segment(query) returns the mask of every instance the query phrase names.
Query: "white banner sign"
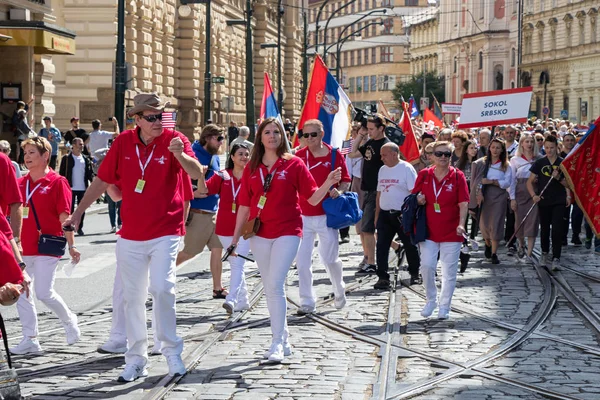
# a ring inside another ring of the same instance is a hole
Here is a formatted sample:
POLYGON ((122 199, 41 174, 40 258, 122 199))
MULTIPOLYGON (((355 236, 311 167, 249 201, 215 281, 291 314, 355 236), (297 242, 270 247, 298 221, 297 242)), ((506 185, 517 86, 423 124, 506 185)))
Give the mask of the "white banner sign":
POLYGON ((467 94, 463 97, 460 119, 459 128, 463 129, 498 125, 502 125, 526 122, 528 116, 532 94, 533 87, 521 88, 486 92, 467 94))
POLYGON ((442 108, 442 114, 460 114, 462 105, 461 104, 449 103, 443 103, 441 104, 442 108))

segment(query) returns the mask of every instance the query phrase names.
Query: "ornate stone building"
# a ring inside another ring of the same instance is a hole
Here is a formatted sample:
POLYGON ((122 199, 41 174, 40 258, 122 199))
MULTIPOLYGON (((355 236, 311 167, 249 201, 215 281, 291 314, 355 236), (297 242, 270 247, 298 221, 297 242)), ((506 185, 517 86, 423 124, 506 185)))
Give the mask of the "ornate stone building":
POLYGON ((412 75, 417 75, 424 72, 439 71, 443 68, 439 65, 438 51, 439 53, 438 40, 439 16, 439 8, 435 7, 431 7, 423 12, 413 16, 405 17, 404 22, 410 34, 410 70, 412 75))
POLYGON ((600 115, 600 32, 598 18, 600 6, 597 0, 581 0, 577 1, 567 0, 529 0, 524 3, 522 76, 524 83, 530 83, 534 88, 534 98, 532 102, 532 111, 541 118, 544 105, 549 107, 550 117, 556 118, 567 117, 573 122, 588 124, 600 115))

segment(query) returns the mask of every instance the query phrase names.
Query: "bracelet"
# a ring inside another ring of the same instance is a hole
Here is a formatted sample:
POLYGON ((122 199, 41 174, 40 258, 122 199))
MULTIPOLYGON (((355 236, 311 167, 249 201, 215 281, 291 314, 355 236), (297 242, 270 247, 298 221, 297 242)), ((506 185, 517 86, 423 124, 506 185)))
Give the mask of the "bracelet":
POLYGON ((78 248, 74 245, 71 246, 69 246, 69 250, 78 248))

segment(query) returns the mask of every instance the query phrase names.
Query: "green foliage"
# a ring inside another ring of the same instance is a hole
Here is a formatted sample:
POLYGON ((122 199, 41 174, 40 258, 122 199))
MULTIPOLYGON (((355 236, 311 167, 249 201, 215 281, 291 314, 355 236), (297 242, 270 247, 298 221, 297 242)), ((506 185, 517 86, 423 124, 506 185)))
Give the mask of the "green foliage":
MULTIPOLYGON (((394 99, 398 105, 401 105, 401 98, 404 97, 404 100, 408 102, 411 95, 413 95, 417 106, 419 109, 420 99, 423 95, 423 73, 412 76, 411 80, 404 82, 398 82, 396 86, 392 91, 394 99)), ((435 71, 426 73, 426 97, 429 97, 430 107, 434 101, 431 95, 432 91, 440 104, 445 101, 445 82, 444 77, 440 77, 435 71)))

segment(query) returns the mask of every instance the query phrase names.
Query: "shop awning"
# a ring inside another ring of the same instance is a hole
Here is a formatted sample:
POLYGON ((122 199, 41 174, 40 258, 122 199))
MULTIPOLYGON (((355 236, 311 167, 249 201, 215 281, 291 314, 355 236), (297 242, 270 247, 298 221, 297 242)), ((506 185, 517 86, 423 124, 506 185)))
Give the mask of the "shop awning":
POLYGON ((75 32, 56 25, 46 23, 42 21, 0 21, 0 36, 4 35, 10 37, 10 39, 0 41, 0 46, 9 46, 34 47, 34 54, 66 54, 71 55, 75 54, 75 32))

